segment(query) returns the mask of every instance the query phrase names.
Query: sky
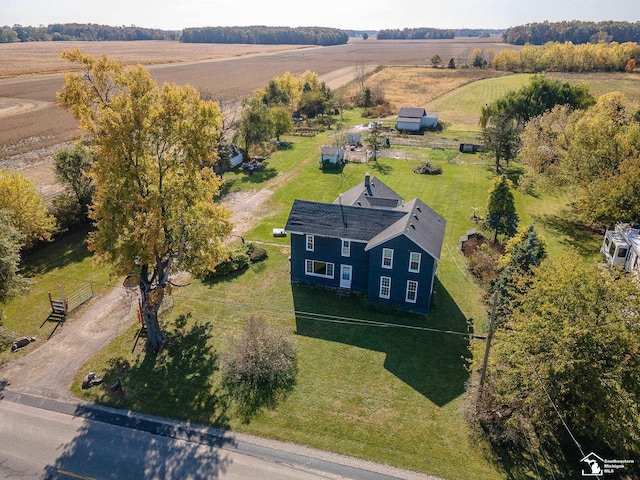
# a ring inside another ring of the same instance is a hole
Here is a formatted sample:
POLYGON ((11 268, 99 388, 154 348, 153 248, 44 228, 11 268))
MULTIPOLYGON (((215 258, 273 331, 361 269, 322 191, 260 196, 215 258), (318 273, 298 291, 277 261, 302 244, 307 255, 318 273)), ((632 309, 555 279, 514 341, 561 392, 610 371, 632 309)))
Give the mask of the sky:
POLYGON ((264 25, 273 26, 318 26, 357 30, 371 30, 419 27, 446 28, 475 28, 502 29, 531 22, 573 20, 595 21, 612 20, 640 21, 640 0, 365 0, 318 0, 314 1, 250 0, 228 0, 224 1, 188 0, 0 0, 0 25, 12 25, 35 26, 56 23, 94 23, 114 26, 127 25, 170 30, 180 30, 187 27, 264 25))

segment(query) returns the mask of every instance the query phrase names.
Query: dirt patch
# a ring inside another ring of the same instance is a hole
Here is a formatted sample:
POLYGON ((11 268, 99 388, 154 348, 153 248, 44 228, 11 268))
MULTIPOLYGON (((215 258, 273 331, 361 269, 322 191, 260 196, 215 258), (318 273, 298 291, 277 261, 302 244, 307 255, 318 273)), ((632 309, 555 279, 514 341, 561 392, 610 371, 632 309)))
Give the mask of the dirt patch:
POLYGON ((51 340, 37 340, 36 345, 40 344, 34 351, 3 366, 0 370, 0 379, 7 381, 10 390, 33 395, 62 400, 73 400, 68 390, 79 368, 112 339, 126 330, 134 317, 135 295, 132 291, 122 288, 116 288, 95 297, 75 315, 74 319, 63 324, 51 340))

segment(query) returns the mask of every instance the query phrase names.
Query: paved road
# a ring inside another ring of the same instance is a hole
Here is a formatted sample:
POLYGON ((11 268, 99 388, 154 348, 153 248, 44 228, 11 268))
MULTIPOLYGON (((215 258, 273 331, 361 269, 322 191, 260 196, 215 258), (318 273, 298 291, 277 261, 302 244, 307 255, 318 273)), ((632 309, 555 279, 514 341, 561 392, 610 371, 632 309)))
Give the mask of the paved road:
POLYGON ((191 427, 174 422, 91 405, 74 405, 3 391, 0 403, 0 478, 52 479, 215 479, 308 480, 348 478, 365 480, 393 480, 401 477, 357 466, 350 462, 339 463, 250 443, 231 434, 212 429, 191 427))

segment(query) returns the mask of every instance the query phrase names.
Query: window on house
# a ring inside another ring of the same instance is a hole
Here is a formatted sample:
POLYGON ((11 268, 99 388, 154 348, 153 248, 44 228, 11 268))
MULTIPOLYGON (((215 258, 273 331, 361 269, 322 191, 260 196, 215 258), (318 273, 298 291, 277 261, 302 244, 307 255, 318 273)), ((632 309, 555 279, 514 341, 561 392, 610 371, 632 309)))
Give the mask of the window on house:
POLYGON ((380 276, 380 286, 379 297, 382 298, 389 299, 390 297, 391 277, 384 276, 380 276))
POLYGON ((382 258, 382 267, 390 269, 393 268, 393 249, 385 248, 383 249, 382 258))
POLYGON ((406 296, 405 301, 411 303, 416 303, 417 299, 418 282, 417 281, 409 280, 407 283, 406 296))
POLYGON ((306 235, 306 250, 309 251, 314 251, 314 236, 312 235, 306 235))
POLYGON ((619 248, 617 256, 620 258, 625 258, 627 255, 628 249, 626 248, 619 248))
POLYGON ((343 238, 342 242, 341 255, 344 257, 350 257, 350 244, 351 244, 350 240, 344 240, 343 238))
POLYGON ((305 260, 305 275, 316 276, 326 278, 334 278, 334 264, 332 263, 325 262, 313 260, 305 260))
POLYGON ((418 273, 419 273, 420 269, 421 257, 421 253, 417 252, 411 252, 410 254, 409 265, 409 272, 418 273))

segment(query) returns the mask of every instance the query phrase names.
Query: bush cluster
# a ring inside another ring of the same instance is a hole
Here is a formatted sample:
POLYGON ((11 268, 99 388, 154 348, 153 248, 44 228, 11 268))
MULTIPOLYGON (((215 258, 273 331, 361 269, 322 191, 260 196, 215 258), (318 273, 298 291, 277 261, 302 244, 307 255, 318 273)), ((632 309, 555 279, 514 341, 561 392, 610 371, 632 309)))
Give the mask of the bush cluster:
POLYGON ((268 256, 267 250, 263 247, 257 246, 251 242, 240 246, 229 251, 227 256, 212 270, 203 275, 205 280, 211 280, 217 278, 224 277, 247 268, 250 264, 259 262, 265 260, 268 256))
POLYGON ((413 171, 414 173, 432 175, 438 175, 442 174, 442 167, 435 165, 431 164, 430 162, 426 162, 414 168, 413 171))

